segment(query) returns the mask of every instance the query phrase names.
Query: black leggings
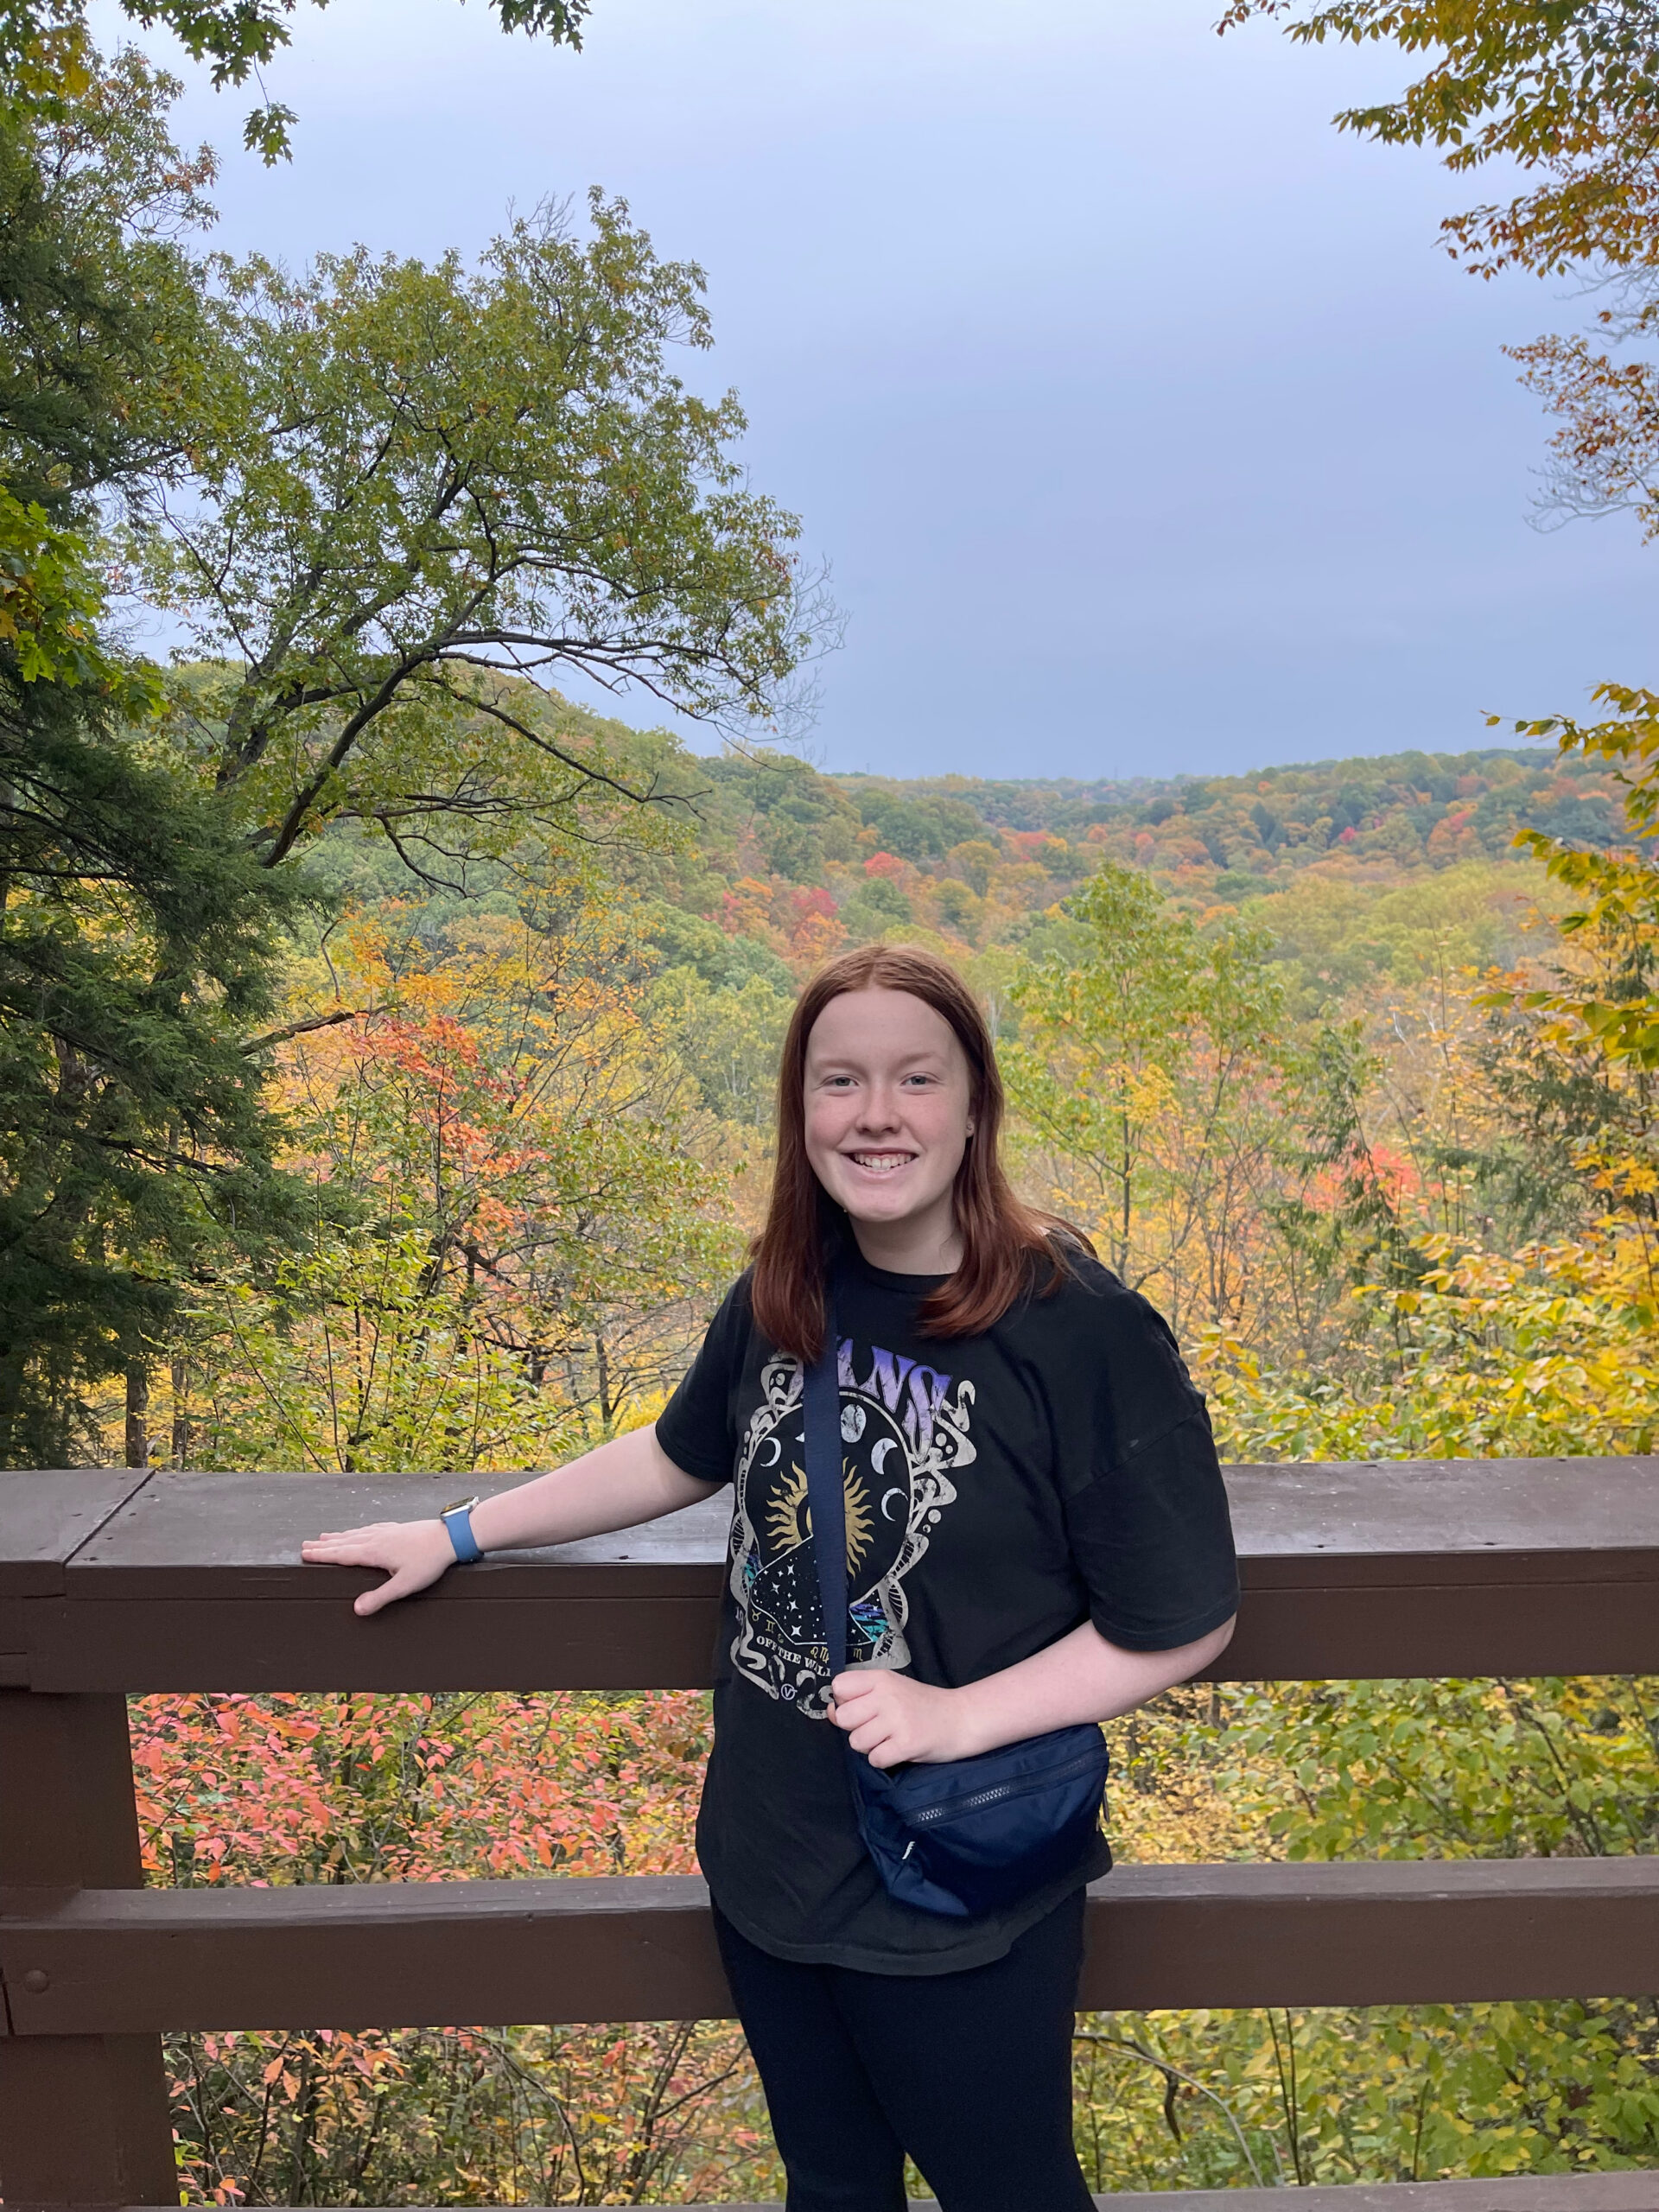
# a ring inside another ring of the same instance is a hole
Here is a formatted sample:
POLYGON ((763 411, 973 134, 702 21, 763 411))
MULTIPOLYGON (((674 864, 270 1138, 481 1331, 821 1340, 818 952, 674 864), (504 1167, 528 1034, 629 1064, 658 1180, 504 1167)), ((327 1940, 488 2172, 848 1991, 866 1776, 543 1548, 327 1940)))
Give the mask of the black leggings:
POLYGON ((781 1961, 753 1946, 715 1909, 715 1926, 735 2004, 766 2091, 775 2139, 788 2176, 787 2212, 905 2212, 904 2156, 907 2151, 946 2212, 1093 2212, 1072 2144, 1071 2052, 1081 1951, 1084 1894, 1081 1888, 1016 1941, 1004 1958, 978 1967, 931 1976, 899 1976, 781 1961))

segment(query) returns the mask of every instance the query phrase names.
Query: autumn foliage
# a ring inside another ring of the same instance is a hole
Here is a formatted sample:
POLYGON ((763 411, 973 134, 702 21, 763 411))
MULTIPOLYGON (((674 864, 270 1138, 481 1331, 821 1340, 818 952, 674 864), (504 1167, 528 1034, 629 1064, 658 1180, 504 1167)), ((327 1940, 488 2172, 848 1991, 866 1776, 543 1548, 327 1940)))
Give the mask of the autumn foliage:
MULTIPOLYGON (((705 1700, 684 1693, 636 1700, 515 1697, 199 1697, 141 1700, 133 1706, 133 1749, 147 1871, 169 1884, 395 1880, 686 1871, 709 1719, 705 1700)), ((633 2202, 668 2180, 718 2196, 736 2171, 764 2183, 767 2169, 753 2082, 734 2031, 712 2025, 593 2032, 481 2030, 185 2037, 174 2045, 182 2174, 192 2194, 213 2201, 327 2202, 347 2196, 396 2202, 412 2188, 426 2201, 633 2202)))
MULTIPOLYGON (((1656 1432, 1655 1139, 1639 1028, 1652 921, 1640 842, 1591 854, 1538 834, 1533 859, 1355 857, 1337 835, 1252 906, 1091 840, 1088 875, 1012 942, 956 950, 999 1020, 1025 1187, 1084 1223, 1112 1263, 1176 1318, 1230 1455, 1255 1459, 1649 1450, 1656 1432)), ((193 1465, 464 1469, 505 1476, 651 1414, 730 1272, 765 1184, 766 1095, 802 926, 873 914, 820 881, 779 892, 736 856, 697 933, 650 896, 578 868, 506 912, 365 893, 296 971, 280 1091, 292 1151, 315 1195, 316 1234, 277 1262, 200 1284, 156 1383, 155 1437, 193 1465)), ((132 1733, 151 1878, 177 1883, 413 1880, 690 1871, 707 1701, 657 1696, 199 1697, 140 1700, 132 1733)), ((756 2083, 730 2027, 666 2023, 608 2031, 480 2028, 176 2038, 171 2046, 182 2171, 199 2198, 365 2202, 755 2201, 780 2185, 756 2083)), ((1659 2144, 1654 2054, 1633 2009, 1611 2005, 1085 2019, 1077 2043, 1078 2137, 1100 2187, 1538 2171, 1648 2159, 1659 2144)), ((1649 1850, 1659 1835, 1650 1686, 1498 1683, 1179 1693, 1116 1728, 1116 1843, 1127 1859, 1649 1850)), ((1001 882, 1030 883, 1077 848, 1035 830, 953 861, 986 929, 1001 882)), ((920 902, 927 869, 880 844, 854 861, 858 880, 920 902)), ((1430 835, 1455 847, 1484 797, 1452 790, 1430 835)))

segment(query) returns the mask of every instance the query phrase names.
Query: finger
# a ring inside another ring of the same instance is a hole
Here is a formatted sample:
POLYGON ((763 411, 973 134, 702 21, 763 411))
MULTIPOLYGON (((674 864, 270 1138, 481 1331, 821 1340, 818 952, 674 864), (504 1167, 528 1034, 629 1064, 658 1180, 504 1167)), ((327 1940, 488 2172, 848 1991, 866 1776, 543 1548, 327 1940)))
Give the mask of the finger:
POLYGON ((877 1694, 874 1686, 865 1685, 836 1698, 833 1701, 837 1711, 851 1714, 867 1714, 876 1707, 877 1694))
POLYGON ((370 1617, 389 1605, 423 1586, 421 1578, 405 1569, 390 1574, 385 1581, 358 1597, 353 1605, 353 1611, 360 1618, 370 1617))
POLYGON ((867 1676, 861 1679, 855 1676, 844 1678, 842 1686, 835 1689, 833 1694, 837 1703, 849 1710, 867 1706, 887 1694, 887 1687, 878 1677, 867 1676))
POLYGON ((386 1557, 385 1548, 376 1544, 339 1540, 331 1542, 314 1541, 302 1546, 302 1558, 308 1563, 369 1567, 391 1570, 394 1563, 386 1557))
POLYGON ((836 1708, 831 1716, 836 1725, 849 1735, 861 1727, 867 1727, 878 1721, 879 1714, 869 1708, 866 1703, 855 1707, 845 1704, 836 1708))
POLYGON ((877 1717, 853 1729, 849 1737, 853 1749, 871 1756, 882 1745, 889 1744, 893 1740, 894 1731, 890 1722, 877 1717))

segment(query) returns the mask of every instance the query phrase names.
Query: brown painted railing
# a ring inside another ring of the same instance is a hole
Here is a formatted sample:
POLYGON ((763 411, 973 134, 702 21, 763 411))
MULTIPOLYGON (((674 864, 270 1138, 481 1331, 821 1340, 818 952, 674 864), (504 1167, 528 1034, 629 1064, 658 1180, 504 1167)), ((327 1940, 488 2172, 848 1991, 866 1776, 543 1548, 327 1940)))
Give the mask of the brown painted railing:
MULTIPOLYGON (((637 1878, 172 1891, 142 1888, 124 1696, 181 1691, 696 1688, 709 1679, 726 1519, 721 1501, 603 1540, 494 1559, 367 1623, 347 1603, 373 1576, 302 1568, 297 1540, 314 1528, 434 1511, 455 1479, 73 1472, 0 1474, 0 2184, 7 2204, 158 2204, 177 2201, 159 2040, 162 2031, 723 2018, 730 2009, 696 1879, 637 1878)), ((1574 1459, 1233 1468, 1229 1473, 1246 1591, 1238 1635, 1215 1674, 1226 1680, 1659 1672, 1659 1460, 1574 1459)), ((1659 1859, 1122 1867, 1092 1893, 1083 2000, 1091 2008, 1446 2002, 1659 1992, 1659 1859)), ((1659 2176, 1561 2184, 1567 2201, 1659 2212, 1659 2176)))

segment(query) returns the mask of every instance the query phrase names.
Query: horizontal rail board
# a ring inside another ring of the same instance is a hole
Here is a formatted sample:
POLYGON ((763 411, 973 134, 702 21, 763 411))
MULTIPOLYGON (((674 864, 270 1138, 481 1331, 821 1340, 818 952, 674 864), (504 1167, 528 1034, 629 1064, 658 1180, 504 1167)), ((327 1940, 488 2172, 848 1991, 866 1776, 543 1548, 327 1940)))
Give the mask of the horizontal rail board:
MULTIPOLYGON (((1294 2201, 1295 2212, 1659 2212, 1659 2172, 1618 2171, 1376 2184, 1325 2185, 1299 2189, 1294 2201)), ((1098 2212, 1285 2212, 1287 2200, 1281 2190, 1249 2188, 1198 2191, 1117 2192, 1094 2196, 1098 2212)), ((785 2212, 776 2202, 767 2204, 687 2206, 683 2212, 785 2212)), ((938 2212, 935 2199, 910 2199, 912 2212, 938 2212)), ((62 2208, 9 2204, 6 2212, 62 2212, 62 2208)), ((126 2207, 121 2212, 162 2212, 162 2208, 126 2207)), ((403 2212, 422 2212, 422 2208, 403 2208, 403 2212)))
MULTIPOLYGON (((0 1971, 13 2031, 21 2036, 124 2034, 156 2031, 562 2023, 730 2017, 703 1885, 693 1877, 625 1877, 252 1889, 23 1891, 0 1892, 0 1971)), ((1089 2009, 1402 2004, 1651 1994, 1659 1988, 1659 1859, 1127 1866, 1091 1889, 1082 2005, 1089 2009)))
POLYGON ((63 1563, 86 1543, 150 1478, 143 1471, 125 1469, 78 1469, 37 1473, 0 1471, 0 1599, 51 1593, 63 1587, 63 1563))
MULTIPOLYGON (((348 1602, 374 1575, 302 1567, 298 1541, 318 1528, 431 1513, 454 1492, 456 1476, 343 1476, 79 1472, 0 1475, 0 1681, 49 1692, 306 1689, 650 1688, 702 1687, 712 1676, 729 1507, 722 1496, 645 1527, 543 1551, 499 1555, 365 1623, 348 1602)), ((1659 1671, 1659 1460, 1574 1459, 1236 1467, 1228 1471, 1245 1594, 1237 1636, 1214 1674, 1225 1680, 1659 1671)))
POLYGON ((27 1688, 54 1692, 121 1689, 129 1693, 303 1691, 647 1690, 706 1688, 711 1681, 719 1613, 715 1599, 575 1598, 555 1588, 537 1596, 450 1610, 448 1599, 423 1596, 367 1622, 358 1620, 343 1598, 277 1606, 210 1599, 86 1606, 59 1600, 33 1607, 27 1688))
MULTIPOLYGON (((1297 2188, 1294 2212, 1659 2212, 1659 2172, 1621 2171, 1395 2183, 1330 2185, 1297 2188)), ((1098 2212, 1286 2212, 1287 2200, 1282 2189, 1248 2188, 1197 2191, 1116 2192, 1094 2196, 1098 2212)), ((779 2203, 755 2205, 690 2206, 683 2212, 785 2212, 779 2203)), ((938 2212, 934 2199, 911 2200, 911 2212, 938 2212)))
MULTIPOLYGON (((1294 2201, 1297 2212, 1659 2212, 1659 2172, 1622 2171, 1394 2183, 1329 2185, 1299 2188, 1294 2201)), ((1282 2190, 1253 2189, 1111 2194, 1095 2199, 1109 2212, 1286 2212, 1282 2190)), ((750 2212, 782 2212, 782 2208, 754 2207, 750 2212)), ((686 2212, 715 2212, 715 2208, 688 2208, 686 2212)))
MULTIPOLYGON (((1621 2171, 1374 2184, 1356 2183, 1297 2188, 1294 2212, 1659 2212, 1659 2172, 1621 2171)), ((1108 2193, 1093 2197, 1097 2212, 1286 2212, 1287 2199, 1282 2189, 1247 2188, 1211 2190, 1108 2193)), ((686 2206, 683 2212, 785 2212, 783 2205, 686 2206)), ((911 2199, 910 2212, 939 2212, 935 2199, 911 2199)))

